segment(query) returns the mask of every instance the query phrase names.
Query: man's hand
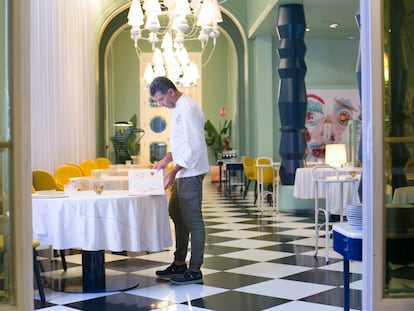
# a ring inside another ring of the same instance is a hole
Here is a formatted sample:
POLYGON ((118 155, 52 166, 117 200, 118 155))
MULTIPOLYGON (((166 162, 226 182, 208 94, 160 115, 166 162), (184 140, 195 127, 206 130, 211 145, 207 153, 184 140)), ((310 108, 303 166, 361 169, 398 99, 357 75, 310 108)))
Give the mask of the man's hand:
POLYGON ((169 171, 164 175, 164 188, 166 189, 172 184, 175 179, 176 173, 177 171, 174 169, 173 169, 169 171))
POLYGON ((168 164, 164 158, 162 159, 153 165, 153 169, 157 169, 157 170, 166 168, 168 164))

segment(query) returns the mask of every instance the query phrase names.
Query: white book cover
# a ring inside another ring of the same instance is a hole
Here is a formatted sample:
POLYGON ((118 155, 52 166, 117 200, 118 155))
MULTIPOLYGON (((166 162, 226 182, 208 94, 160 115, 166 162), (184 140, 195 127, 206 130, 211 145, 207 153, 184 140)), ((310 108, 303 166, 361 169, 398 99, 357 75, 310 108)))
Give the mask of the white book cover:
POLYGON ((130 195, 165 195, 164 183, 163 170, 149 169, 129 169, 128 172, 128 187, 130 195))

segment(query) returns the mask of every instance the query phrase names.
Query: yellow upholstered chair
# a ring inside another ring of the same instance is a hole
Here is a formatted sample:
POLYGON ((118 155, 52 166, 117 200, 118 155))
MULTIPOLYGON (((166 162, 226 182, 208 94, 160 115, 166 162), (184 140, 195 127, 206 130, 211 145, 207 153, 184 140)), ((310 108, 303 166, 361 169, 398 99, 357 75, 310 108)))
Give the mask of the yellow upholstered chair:
POLYGON ((47 170, 39 169, 37 169, 32 171, 32 184, 35 190, 35 191, 48 190, 52 190, 63 191, 63 186, 60 186, 55 179, 55 178, 52 174, 52 173, 47 170))
POLYGON ((98 168, 103 169, 109 168, 109 167, 111 164, 110 160, 108 158, 104 157, 99 157, 95 159, 96 164, 97 162, 98 168))
POLYGON ((248 156, 243 156, 242 159, 243 168, 245 176, 245 179, 247 183, 245 186, 245 189, 243 195, 243 199, 245 199, 248 189, 252 180, 255 184, 254 196, 255 198, 254 200, 254 204, 256 203, 257 197, 257 170, 255 164, 255 158, 248 156))
POLYGON ((71 165, 76 166, 82 173, 84 177, 85 175, 80 165, 76 163, 70 162, 71 163, 67 163, 67 165, 71 165))
POLYGON ((79 166, 77 166, 70 164, 63 164, 65 165, 60 165, 56 167, 55 172, 55 178, 58 184, 62 186, 68 183, 69 179, 73 177, 80 177, 84 176, 83 172, 79 166))
POLYGON ((94 169, 98 169, 98 165, 96 161, 95 160, 91 160, 87 159, 89 160, 82 160, 80 163, 80 167, 81 167, 83 172, 85 176, 91 176, 91 171, 94 169))

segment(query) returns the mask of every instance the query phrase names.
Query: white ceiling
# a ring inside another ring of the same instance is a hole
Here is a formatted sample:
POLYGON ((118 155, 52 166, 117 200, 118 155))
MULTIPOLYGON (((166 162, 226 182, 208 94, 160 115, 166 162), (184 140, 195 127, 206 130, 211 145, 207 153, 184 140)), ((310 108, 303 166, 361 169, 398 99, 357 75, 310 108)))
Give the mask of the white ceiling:
POLYGON ((302 3, 304 7, 306 26, 311 30, 305 34, 305 38, 340 38, 359 37, 359 31, 355 16, 359 9, 359 0, 307 0, 297 1, 281 0, 273 8, 251 35, 257 36, 263 34, 276 34, 276 25, 278 14, 278 9, 280 4, 293 3, 302 3), (334 22, 339 23, 339 27, 335 29, 328 28, 329 24, 334 22))

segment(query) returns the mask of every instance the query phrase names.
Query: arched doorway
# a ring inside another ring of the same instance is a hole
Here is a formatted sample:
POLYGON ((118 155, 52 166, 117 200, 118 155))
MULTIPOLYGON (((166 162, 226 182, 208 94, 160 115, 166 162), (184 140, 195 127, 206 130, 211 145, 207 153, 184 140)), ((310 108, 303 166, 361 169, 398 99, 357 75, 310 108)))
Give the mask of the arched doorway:
MULTIPOLYGON (((140 88, 139 61, 139 56, 135 53, 133 41, 128 38, 130 28, 127 24, 127 17, 129 6, 120 7, 107 17, 103 24, 98 41, 99 46, 98 53, 98 95, 96 120, 97 124, 97 155, 110 155, 111 150, 110 138, 114 131, 112 123, 119 120, 113 118, 122 118, 127 122, 129 117, 137 113, 138 127, 140 118, 138 109, 141 91, 147 91, 140 88), (131 105, 135 105, 136 111, 131 110, 126 116, 124 106, 126 100, 131 105), (123 65, 117 61, 121 52, 123 60, 128 59, 123 65), (120 84, 126 94, 122 100, 119 88, 120 84), (122 66, 127 66, 129 70, 118 71, 122 66), (124 56, 125 50, 128 56, 124 56)), ((213 55, 207 65, 203 66, 201 75, 202 85, 201 97, 206 120, 210 120, 219 126, 223 120, 220 120, 219 111, 221 107, 226 106, 228 112, 227 117, 233 121, 233 144, 240 151, 244 150, 245 141, 238 136, 239 124, 243 124, 248 113, 247 100, 247 46, 245 38, 238 23, 227 11, 222 11, 223 21, 220 25, 221 34, 213 55)))

